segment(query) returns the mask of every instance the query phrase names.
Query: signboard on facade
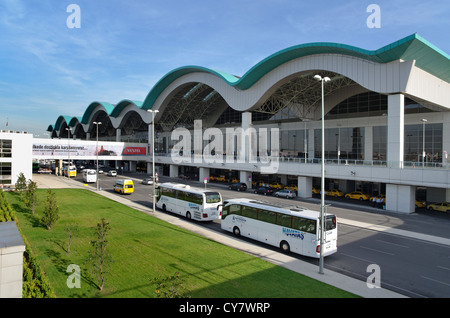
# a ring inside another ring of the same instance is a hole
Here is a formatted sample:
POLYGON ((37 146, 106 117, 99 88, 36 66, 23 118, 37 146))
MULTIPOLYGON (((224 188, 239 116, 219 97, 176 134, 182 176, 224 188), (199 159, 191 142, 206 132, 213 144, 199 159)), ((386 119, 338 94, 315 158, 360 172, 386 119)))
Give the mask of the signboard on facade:
POLYGON ((69 141, 61 139, 35 139, 33 142, 32 153, 33 157, 60 158, 65 158, 69 157, 75 159, 78 157, 97 157, 97 153, 99 157, 110 157, 133 156, 143 156, 147 155, 147 147, 140 145, 132 145, 121 142, 99 142, 97 148, 97 143, 94 141, 71 140, 69 141))

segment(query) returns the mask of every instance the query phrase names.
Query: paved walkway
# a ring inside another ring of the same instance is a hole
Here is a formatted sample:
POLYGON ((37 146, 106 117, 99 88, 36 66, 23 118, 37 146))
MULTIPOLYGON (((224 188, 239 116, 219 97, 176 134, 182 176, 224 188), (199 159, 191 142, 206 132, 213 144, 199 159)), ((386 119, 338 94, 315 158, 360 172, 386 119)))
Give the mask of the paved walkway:
MULTIPOLYGON (((328 284, 334 286, 365 298, 407 298, 405 296, 383 288, 369 288, 365 282, 347 276, 324 268, 324 274, 319 274, 318 266, 300 260, 294 257, 262 247, 252 244, 238 238, 218 232, 212 231, 204 227, 168 214, 157 211, 153 212, 152 209, 132 201, 124 197, 105 191, 99 191, 99 194, 143 212, 208 238, 240 250, 275 264, 328 284)), ((77 181, 52 175, 36 175, 32 178, 37 182, 39 188, 86 188, 95 192, 93 188, 85 186, 77 181)), ((393 231, 394 230, 386 227, 383 228, 365 223, 339 219, 340 222, 345 222, 352 223, 356 226, 367 227, 372 227, 373 230, 393 231)), ((402 231, 403 234, 409 234, 408 231, 402 231)))

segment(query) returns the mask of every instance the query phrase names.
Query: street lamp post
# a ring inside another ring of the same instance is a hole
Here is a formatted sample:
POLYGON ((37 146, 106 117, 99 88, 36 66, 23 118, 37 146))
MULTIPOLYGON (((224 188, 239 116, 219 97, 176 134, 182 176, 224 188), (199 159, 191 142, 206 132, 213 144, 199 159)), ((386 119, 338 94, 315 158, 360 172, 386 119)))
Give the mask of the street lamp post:
POLYGON ((315 75, 314 79, 321 81, 321 96, 322 116, 321 125, 322 123, 321 132, 322 130, 321 160, 322 164, 321 165, 321 197, 320 220, 321 225, 320 228, 320 249, 319 270, 319 274, 324 274, 323 267, 324 269, 324 259, 323 255, 324 239, 324 225, 325 203, 325 162, 324 158, 325 150, 325 140, 324 117, 324 82, 330 81, 330 77, 323 77, 323 78, 319 75, 315 75))
POLYGON ((154 144, 155 140, 154 133, 154 122, 156 113, 160 112, 157 110, 150 110, 152 109, 146 111, 152 113, 152 169, 153 189, 153 212, 155 212, 156 206, 156 188, 155 181, 156 183, 155 176, 155 148, 154 144))
POLYGON ((98 125, 102 124, 102 122, 93 122, 94 125, 96 125, 96 189, 98 192, 99 188, 99 176, 98 159, 98 125))
POLYGON ((422 147, 423 153, 422 151, 423 157, 423 166, 422 164, 423 168, 425 164, 425 154, 426 156, 425 147, 425 125, 427 121, 427 119, 421 119, 421 120, 423 124, 423 138, 422 147))
POLYGON ((70 164, 70 137, 71 127, 67 127, 64 129, 68 131, 68 161, 67 168, 66 173, 67 171, 67 177, 70 178, 70 170, 69 172, 70 164))

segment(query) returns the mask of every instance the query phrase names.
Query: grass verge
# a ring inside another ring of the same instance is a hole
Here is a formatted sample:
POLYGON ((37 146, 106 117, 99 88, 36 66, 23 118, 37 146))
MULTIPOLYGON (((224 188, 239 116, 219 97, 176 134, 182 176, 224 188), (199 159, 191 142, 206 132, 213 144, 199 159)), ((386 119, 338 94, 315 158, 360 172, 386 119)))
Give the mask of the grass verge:
POLYGON ((38 190, 39 203, 33 216, 15 193, 8 193, 8 200, 18 216, 20 227, 47 276, 56 296, 61 298, 78 297, 88 298, 103 297, 129 298, 156 297, 162 294, 154 292, 161 287, 154 278, 168 278, 178 274, 182 295, 194 298, 274 298, 327 297, 340 298, 355 297, 355 295, 278 266, 172 225, 159 219, 115 202, 91 191, 80 189, 54 189, 60 210, 60 219, 50 231, 41 225, 39 221, 47 194, 45 190, 38 190), (111 229, 108 239, 108 248, 113 260, 107 274, 104 289, 100 294, 96 285, 88 270, 89 265, 85 262, 90 248, 89 242, 95 238, 95 227, 103 217, 110 223, 111 229), (70 264, 80 265, 81 271, 81 288, 68 288, 66 282, 71 273, 65 272, 70 264), (69 253, 68 248, 69 237, 67 227, 77 227, 69 253))

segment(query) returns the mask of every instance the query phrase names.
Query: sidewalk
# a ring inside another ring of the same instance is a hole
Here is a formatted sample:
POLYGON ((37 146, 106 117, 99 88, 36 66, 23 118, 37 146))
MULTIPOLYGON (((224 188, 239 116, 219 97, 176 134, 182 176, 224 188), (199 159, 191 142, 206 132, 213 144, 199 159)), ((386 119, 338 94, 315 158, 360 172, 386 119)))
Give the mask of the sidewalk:
MULTIPOLYGON (((319 274, 318 266, 302 261, 294 257, 285 254, 252 244, 238 238, 223 233, 212 231, 200 225, 185 220, 175 216, 157 211, 153 212, 152 209, 132 201, 124 197, 105 191, 99 191, 98 193, 110 199, 163 220, 176 226, 178 226, 220 243, 237 249, 260 258, 277 265, 291 270, 325 283, 347 291, 365 298, 408 298, 405 296, 383 288, 369 288, 365 282, 347 276, 324 268, 324 274, 319 274)), ((97 192, 92 188, 83 186, 80 182, 65 178, 51 176, 37 176, 34 181, 37 182, 39 188, 85 188, 97 192)))

